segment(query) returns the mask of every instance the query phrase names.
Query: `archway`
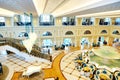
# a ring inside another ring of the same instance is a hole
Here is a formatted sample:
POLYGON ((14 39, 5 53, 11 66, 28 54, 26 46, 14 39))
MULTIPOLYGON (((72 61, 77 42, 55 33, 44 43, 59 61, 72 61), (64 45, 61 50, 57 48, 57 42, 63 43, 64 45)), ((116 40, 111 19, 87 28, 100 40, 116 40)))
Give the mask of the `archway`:
POLYGON ((64 34, 67 35, 73 35, 73 32, 72 31, 68 31, 64 34))
POLYGON ((28 33, 26 32, 23 32, 19 33, 18 37, 29 37, 28 33))
POLYGON ((118 38, 114 38, 114 42, 120 42, 120 39, 118 38))
POLYGON ((97 45, 100 46, 107 45, 107 41, 106 41, 104 36, 100 36, 98 39, 98 41, 97 45))
POLYGON ((43 48, 44 47, 48 47, 53 46, 52 40, 50 39, 44 39, 42 43, 43 48))
POLYGON ((86 34, 91 34, 91 31, 89 30, 87 30, 83 33, 86 34))
POLYGON ((53 46, 52 40, 50 39, 44 39, 42 43, 42 47, 41 52, 44 53, 48 53, 46 54, 52 53, 52 49, 51 46, 53 46))
POLYGON ((85 48, 90 48, 90 42, 88 38, 82 38, 80 42, 81 42, 81 50, 83 50, 85 48))
POLYGON ((65 38, 63 42, 63 45, 67 46, 71 46, 72 42, 71 38, 65 38))
POLYGON ((120 44, 120 38, 114 38, 113 45, 112 46, 116 48, 119 48, 120 44))
POLYGON ((52 33, 47 31, 42 34, 44 36, 52 36, 52 33))
POLYGON ((114 30, 112 34, 120 35, 118 34, 120 34, 118 30, 114 30))
POLYGON ((102 34, 106 34, 108 32, 106 30, 102 30, 101 33, 102 34))

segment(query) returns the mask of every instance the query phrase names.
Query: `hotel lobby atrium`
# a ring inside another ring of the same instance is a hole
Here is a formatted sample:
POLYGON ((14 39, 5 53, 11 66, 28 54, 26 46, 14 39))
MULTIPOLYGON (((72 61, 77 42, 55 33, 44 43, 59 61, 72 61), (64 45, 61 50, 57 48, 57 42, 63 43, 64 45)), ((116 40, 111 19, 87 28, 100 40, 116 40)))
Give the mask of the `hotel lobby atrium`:
POLYGON ((120 80, 120 0, 0 0, 0 80, 120 80))

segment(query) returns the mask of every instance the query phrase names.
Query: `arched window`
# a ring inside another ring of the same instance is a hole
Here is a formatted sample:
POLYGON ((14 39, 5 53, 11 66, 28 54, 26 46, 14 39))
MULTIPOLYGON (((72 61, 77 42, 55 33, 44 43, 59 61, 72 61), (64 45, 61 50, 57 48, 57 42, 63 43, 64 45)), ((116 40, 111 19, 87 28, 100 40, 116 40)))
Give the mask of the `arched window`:
POLYGON ((115 38, 114 41, 115 42, 120 42, 120 39, 119 38, 115 38))
POLYGON ((83 33, 86 34, 91 34, 91 31, 87 30, 83 33))
POLYGON ((115 23, 115 25, 120 25, 120 18, 116 18, 115 23))
POLYGON ((106 30, 102 30, 101 33, 102 34, 106 34, 108 32, 106 30))
POLYGON ((84 49, 85 46, 89 48, 90 47, 90 43, 88 38, 82 38, 81 41, 81 49, 84 49))
POLYGON ((70 46, 72 42, 71 38, 65 38, 63 44, 67 46, 70 46))
POLYGON ((42 43, 42 46, 52 46, 53 44, 51 39, 44 39, 42 43))
POLYGON ((17 36, 20 37, 28 37, 28 33, 24 32, 22 32, 17 36))
POLYGON ((118 30, 114 30, 112 34, 114 34, 119 35, 119 31, 118 30))
POLYGON ((47 31, 48 32, 44 32, 43 35, 44 36, 52 36, 52 33, 47 31))
POLYGON ((4 35, 0 34, 0 38, 3 38, 3 36, 4 35))
POLYGON ((67 35, 73 35, 73 32, 72 31, 68 31, 64 34, 67 35))

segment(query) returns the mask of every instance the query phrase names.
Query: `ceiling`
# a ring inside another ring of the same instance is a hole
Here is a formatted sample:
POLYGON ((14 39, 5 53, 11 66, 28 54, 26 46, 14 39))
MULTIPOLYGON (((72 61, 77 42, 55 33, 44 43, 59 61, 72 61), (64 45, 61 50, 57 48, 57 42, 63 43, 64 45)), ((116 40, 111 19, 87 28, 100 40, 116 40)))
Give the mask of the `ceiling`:
POLYGON ((41 14, 51 14, 56 17, 65 16, 71 16, 84 17, 88 16, 87 17, 93 16, 97 17, 104 16, 119 16, 120 14, 120 0, 0 0, 0 16, 13 16, 15 14, 31 13, 35 16, 39 16, 41 14))

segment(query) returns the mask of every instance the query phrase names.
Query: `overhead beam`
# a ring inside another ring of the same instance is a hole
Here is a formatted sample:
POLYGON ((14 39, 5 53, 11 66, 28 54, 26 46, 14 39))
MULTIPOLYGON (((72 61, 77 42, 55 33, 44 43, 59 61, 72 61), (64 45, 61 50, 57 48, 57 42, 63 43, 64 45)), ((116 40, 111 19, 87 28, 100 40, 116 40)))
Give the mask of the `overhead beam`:
POLYGON ((67 13, 60 16, 71 16, 76 15, 74 16, 80 15, 84 15, 97 13, 111 11, 120 10, 120 2, 115 2, 117 3, 114 3, 102 6, 92 8, 80 11, 76 12, 67 13), (117 6, 116 7, 116 5, 117 5, 117 6))
POLYGON ((49 12, 52 13, 63 4, 66 0, 63 0, 60 4, 55 7, 52 11, 49 12))
POLYGON ((48 0, 46 0, 45 5, 43 11, 43 13, 45 13, 46 5, 47 7, 48 0))

